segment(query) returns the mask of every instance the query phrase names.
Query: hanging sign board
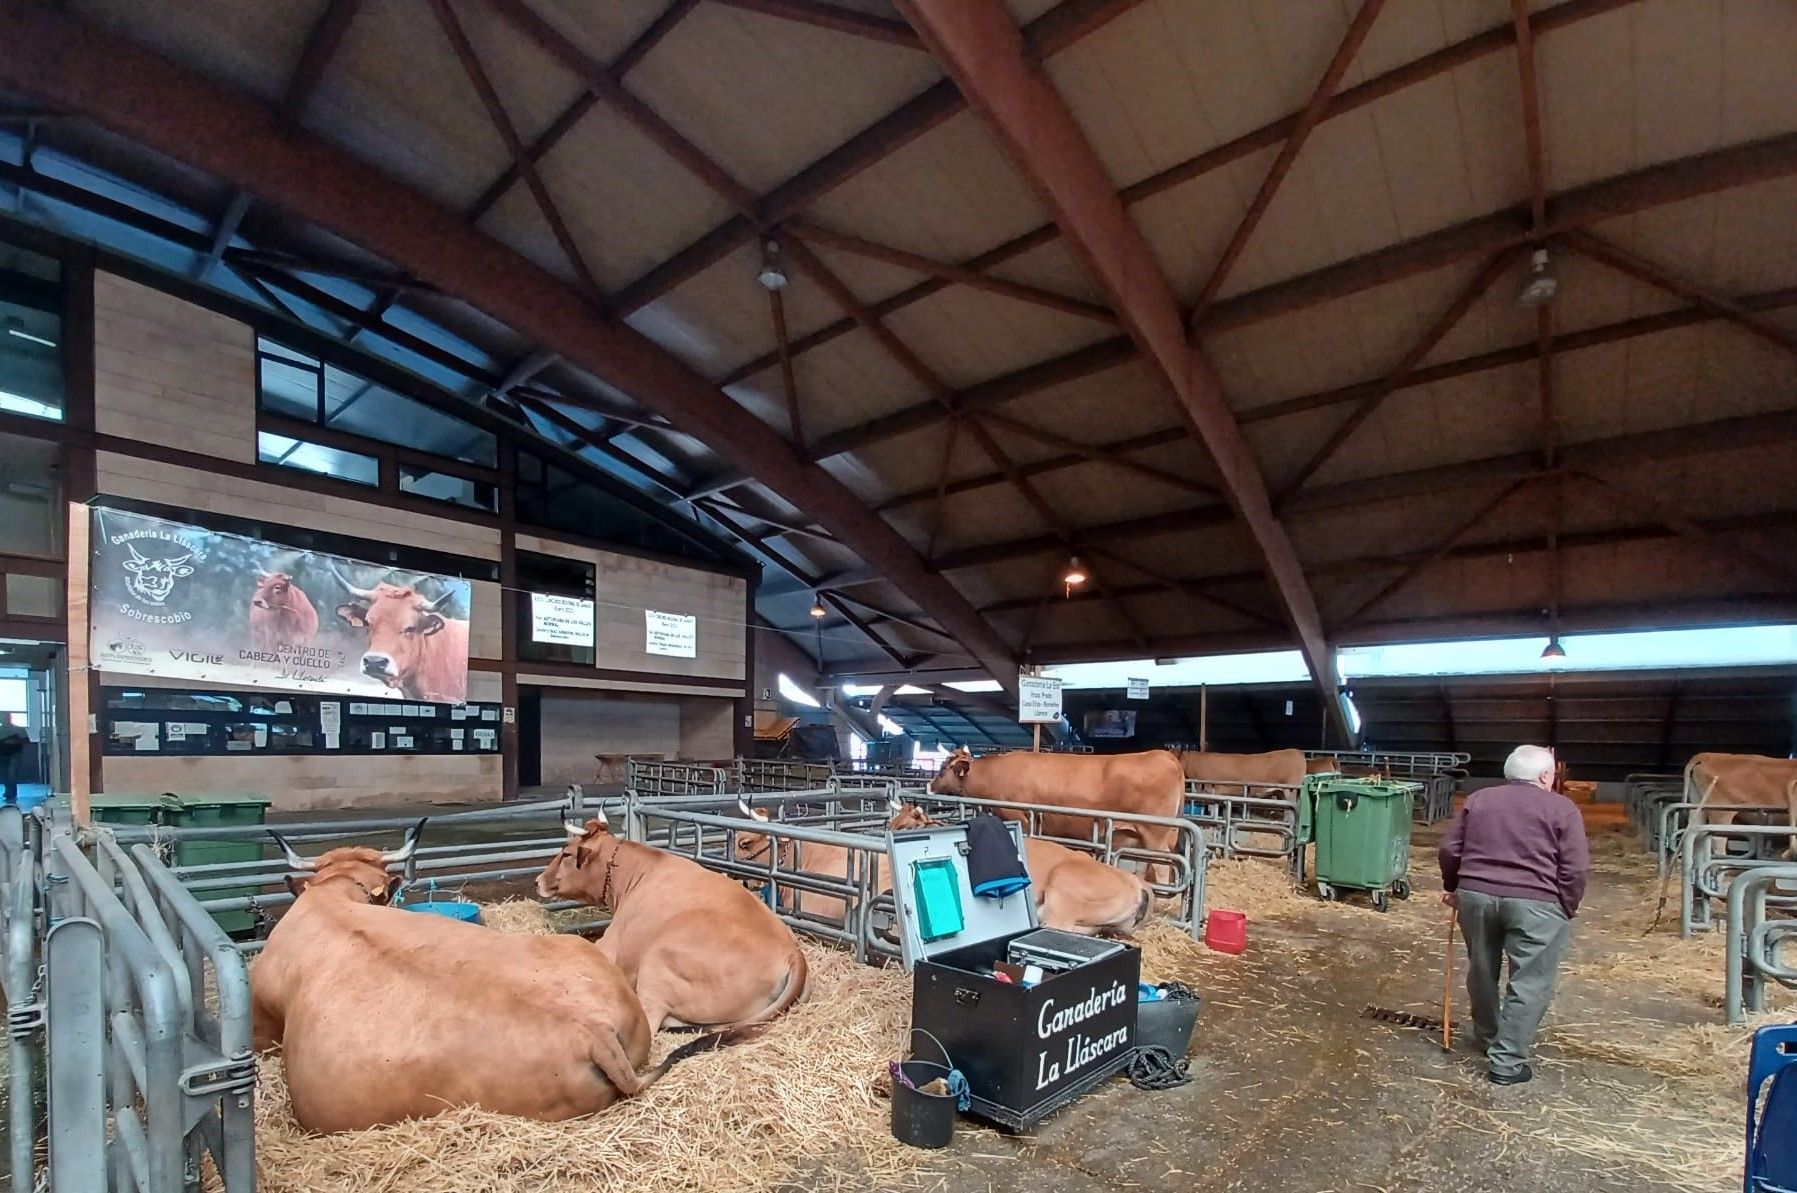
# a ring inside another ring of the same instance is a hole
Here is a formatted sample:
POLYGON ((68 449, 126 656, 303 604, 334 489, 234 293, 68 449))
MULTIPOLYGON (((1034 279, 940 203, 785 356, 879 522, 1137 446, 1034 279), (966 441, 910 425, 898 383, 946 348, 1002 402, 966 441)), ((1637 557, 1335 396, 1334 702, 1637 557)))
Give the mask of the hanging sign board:
POLYGON ((696 620, 694 616, 645 610, 646 632, 646 653, 653 655, 686 658, 696 658, 696 620))
POLYGON ((594 601, 587 599, 532 592, 531 597, 532 625, 532 641, 537 643, 587 647, 595 646, 594 601))
POLYGON ((97 506, 92 512, 89 628, 92 665, 105 672, 156 676, 206 684, 225 683, 279 689, 462 704, 466 702, 471 586, 467 580, 405 570, 97 506))
POLYGON ((1128 678, 1127 683, 1127 699, 1134 700, 1146 700, 1150 698, 1150 680, 1143 678, 1128 678))
POLYGON ((1057 678, 1023 676, 1019 678, 1019 708, 1018 721, 1022 724, 1059 723, 1062 712, 1062 681, 1057 678))

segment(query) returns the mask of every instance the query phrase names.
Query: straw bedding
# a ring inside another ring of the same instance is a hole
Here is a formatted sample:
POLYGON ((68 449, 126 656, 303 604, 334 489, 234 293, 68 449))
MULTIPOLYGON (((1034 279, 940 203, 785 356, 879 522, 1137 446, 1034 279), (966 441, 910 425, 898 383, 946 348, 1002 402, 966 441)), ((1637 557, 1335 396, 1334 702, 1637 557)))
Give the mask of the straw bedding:
MULTIPOLYGON (((912 1172, 920 1154, 898 1146, 888 1131, 888 1104, 875 1095, 874 1079, 903 1046, 911 1008, 908 978, 901 970, 862 966, 840 951, 805 942, 811 982, 805 999, 757 1040, 684 1061, 647 1092, 585 1119, 545 1124, 464 1108, 430 1118, 330 1136, 308 1135, 291 1119, 279 1057, 262 1058, 256 1124, 260 1187, 269 1193, 334 1190, 344 1193, 427 1190, 437 1193, 526 1193, 568 1189, 666 1193, 707 1190, 732 1193, 772 1189, 803 1165, 808 1185, 894 1183, 912 1172), (853 1166, 854 1175, 833 1171, 835 1162, 853 1166)), ((541 932, 546 922, 520 907, 502 907, 488 922, 514 930, 541 932)), ((665 1033, 657 1036, 657 1058, 692 1037, 665 1033)))

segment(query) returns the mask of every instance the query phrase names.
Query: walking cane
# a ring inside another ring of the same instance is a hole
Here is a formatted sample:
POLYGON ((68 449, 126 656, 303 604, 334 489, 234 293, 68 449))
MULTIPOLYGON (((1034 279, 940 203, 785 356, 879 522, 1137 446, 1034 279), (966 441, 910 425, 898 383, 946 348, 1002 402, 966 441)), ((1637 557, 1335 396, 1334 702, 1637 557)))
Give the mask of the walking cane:
POLYGON ((1450 906, 1447 926, 1446 947, 1444 958, 1444 977, 1442 1001, 1442 1045, 1445 1051, 1452 1051, 1452 987, 1454 964, 1453 954, 1456 914, 1456 909, 1450 906))

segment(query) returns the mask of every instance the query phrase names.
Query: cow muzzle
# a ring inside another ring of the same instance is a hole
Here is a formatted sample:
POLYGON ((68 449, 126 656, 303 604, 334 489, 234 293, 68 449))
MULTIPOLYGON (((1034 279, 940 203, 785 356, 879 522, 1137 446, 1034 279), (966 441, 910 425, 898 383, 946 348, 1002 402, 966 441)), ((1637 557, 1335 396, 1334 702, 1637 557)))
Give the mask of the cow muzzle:
POLYGON ((389 686, 395 686, 398 679, 393 660, 390 655, 370 652, 362 656, 362 669, 365 675, 381 681, 389 686))

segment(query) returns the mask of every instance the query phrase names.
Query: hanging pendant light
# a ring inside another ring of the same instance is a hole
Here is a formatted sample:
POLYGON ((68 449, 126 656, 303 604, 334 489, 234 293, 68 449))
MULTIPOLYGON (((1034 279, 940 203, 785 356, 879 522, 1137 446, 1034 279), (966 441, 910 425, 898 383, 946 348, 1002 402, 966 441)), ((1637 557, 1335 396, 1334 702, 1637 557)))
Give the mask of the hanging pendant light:
POLYGON ((776 239, 769 238, 763 241, 761 263, 757 276, 758 283, 770 292, 780 290, 786 287, 789 279, 784 267, 780 246, 776 239))
POLYGON ((1086 583, 1089 577, 1087 571, 1077 556, 1072 556, 1062 577, 1065 595, 1070 597, 1072 589, 1086 583))
POLYGON ((1557 633, 1550 637, 1549 641, 1540 656, 1543 660, 1556 661, 1564 660, 1567 656, 1558 636, 1557 633))
POLYGON ((821 596, 814 593, 814 602, 809 611, 811 617, 820 621, 827 616, 827 611, 821 601, 821 596))
POLYGON ((1538 247, 1532 254, 1531 267, 1518 292, 1517 305, 1524 308, 1539 307, 1551 301, 1557 294, 1558 282, 1552 271, 1548 249, 1538 247))

